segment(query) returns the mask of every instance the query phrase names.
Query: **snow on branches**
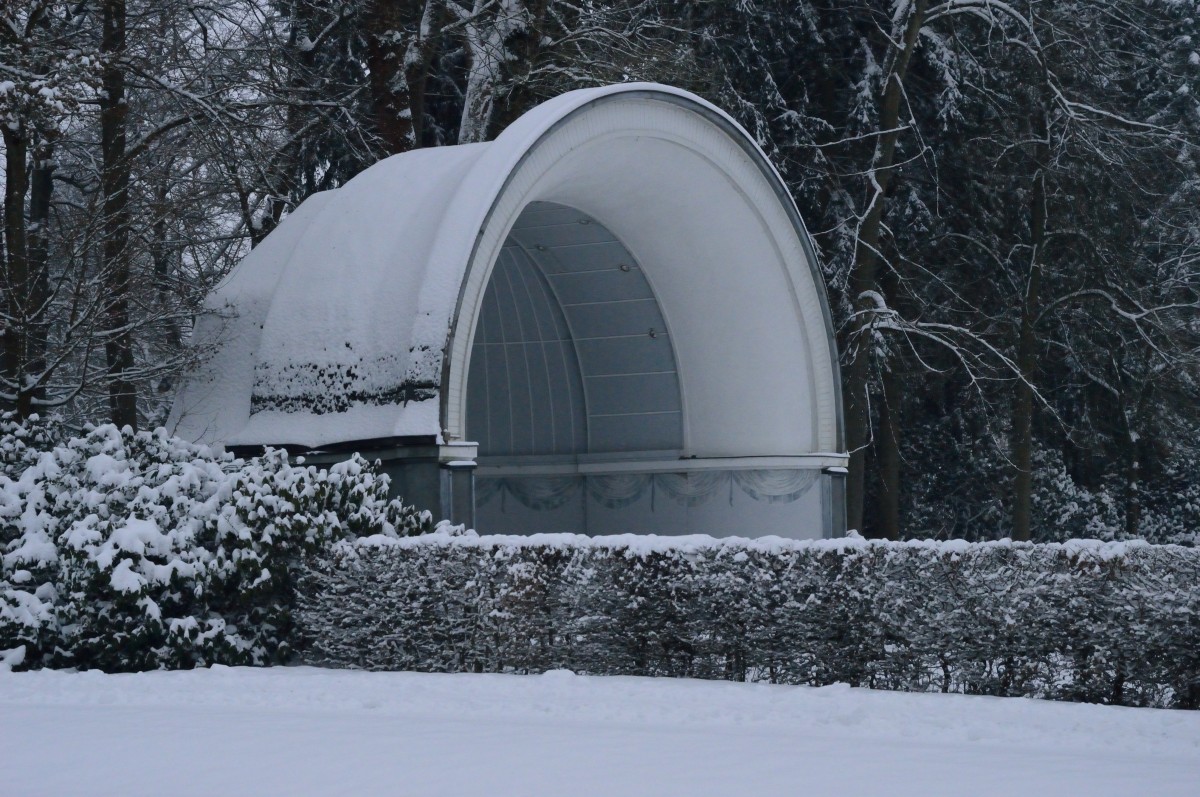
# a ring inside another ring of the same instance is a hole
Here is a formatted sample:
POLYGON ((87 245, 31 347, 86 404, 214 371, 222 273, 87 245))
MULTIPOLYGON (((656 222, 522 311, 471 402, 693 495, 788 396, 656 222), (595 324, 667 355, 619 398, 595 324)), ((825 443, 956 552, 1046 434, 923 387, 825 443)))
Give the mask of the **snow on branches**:
POLYGON ((188 667, 217 662, 261 665, 288 657, 293 579, 298 562, 334 541, 363 534, 393 537, 429 530, 431 515, 387 498, 388 480, 357 456, 326 470, 290 464, 282 451, 243 461, 168 437, 163 431, 135 433, 106 424, 51 446, 62 430, 36 420, 22 424, 5 415, 0 428, 0 651, 18 651, 24 667, 65 666, 113 671, 188 667))

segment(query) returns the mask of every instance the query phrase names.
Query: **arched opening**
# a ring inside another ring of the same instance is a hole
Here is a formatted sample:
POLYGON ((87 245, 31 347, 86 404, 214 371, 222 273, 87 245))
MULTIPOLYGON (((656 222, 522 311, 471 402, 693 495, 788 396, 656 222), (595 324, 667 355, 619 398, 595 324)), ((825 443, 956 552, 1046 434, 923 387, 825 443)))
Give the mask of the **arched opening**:
MULTIPOLYGON (((584 531, 597 534, 631 532, 820 536, 837 502, 822 468, 839 464, 836 387, 831 380, 832 348, 816 275, 793 207, 761 153, 719 117, 702 114, 688 101, 628 91, 581 107, 529 138, 517 160, 504 166, 482 162, 473 175, 506 175, 499 187, 465 185, 460 197, 493 196, 471 251, 448 354, 444 396, 447 439, 479 443, 475 502, 477 527, 487 532, 584 531)), ((507 136, 519 141, 525 134, 517 124, 507 136)))
POLYGON ((467 406, 467 437, 478 444, 481 462, 512 461, 521 457, 556 457, 576 462, 590 454, 621 454, 678 458, 683 448, 682 408, 677 367, 669 331, 657 299, 636 258, 603 224, 579 210, 555 203, 535 202, 523 209, 501 249, 483 297, 471 353, 467 406))
MULTIPOLYGON (((787 457, 839 450, 836 358, 819 281, 803 229, 777 176, 750 140, 721 117, 700 113, 693 102, 658 93, 629 91, 609 95, 577 108, 549 125, 534 114, 520 120, 501 137, 522 143, 513 153, 487 151, 457 194, 463 204, 478 203, 462 215, 483 219, 465 257, 467 262, 443 372, 444 430, 449 440, 473 440, 467 421, 473 346, 494 267, 504 268, 515 240, 530 237, 521 230, 540 208, 563 206, 593 222, 633 257, 657 301, 675 358, 681 399, 681 457, 787 457)), ((446 257, 461 258, 461 231, 453 236, 446 257)))
MULTIPOLYGON (((599 219, 570 205, 540 200, 521 209, 498 252, 480 302, 470 354, 466 407, 466 436, 478 445, 475 510, 477 527, 488 532, 524 533, 569 530, 608 533, 645 529, 668 534, 704 532, 727 533, 746 522, 786 533, 798 517, 820 514, 819 470, 769 458, 755 463, 738 462, 739 458, 685 458, 683 386, 670 327, 646 269, 668 278, 659 260, 645 264, 599 219)), ((719 352, 704 367, 722 371, 719 352)), ((704 295, 704 286, 691 286, 684 295, 704 295)), ((670 240, 677 232, 663 231, 659 238, 670 240)), ((745 422, 735 414, 728 419, 734 425, 745 422)))

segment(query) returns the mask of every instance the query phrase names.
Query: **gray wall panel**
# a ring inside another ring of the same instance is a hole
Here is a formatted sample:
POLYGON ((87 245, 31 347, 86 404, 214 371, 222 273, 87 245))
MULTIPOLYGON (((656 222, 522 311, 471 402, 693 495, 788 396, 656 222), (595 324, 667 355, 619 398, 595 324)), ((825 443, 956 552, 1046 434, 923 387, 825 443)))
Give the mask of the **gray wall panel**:
POLYGON ((677 448, 681 416, 677 411, 672 413, 613 416, 593 416, 589 418, 589 439, 593 452, 626 452, 671 450, 677 448))
POLYGON ((622 271, 614 265, 604 270, 555 274, 549 277, 554 289, 561 302, 565 305, 633 298, 654 298, 651 289, 639 270, 622 271))
POLYGON ((676 375, 673 371, 668 373, 613 376, 586 376, 588 397, 590 415, 625 414, 648 412, 679 411, 681 407, 676 375))
POLYGON ((634 337, 576 341, 580 359, 588 363, 588 375, 597 375, 670 371, 675 370, 675 362, 669 339, 665 333, 654 338, 640 334, 634 337))
POLYGON ((485 296, 473 346, 468 387, 468 434, 480 444, 480 456, 552 455, 682 449, 682 418, 678 376, 669 335, 653 292, 633 257, 602 225, 572 208, 536 202, 519 218, 497 260, 485 296))

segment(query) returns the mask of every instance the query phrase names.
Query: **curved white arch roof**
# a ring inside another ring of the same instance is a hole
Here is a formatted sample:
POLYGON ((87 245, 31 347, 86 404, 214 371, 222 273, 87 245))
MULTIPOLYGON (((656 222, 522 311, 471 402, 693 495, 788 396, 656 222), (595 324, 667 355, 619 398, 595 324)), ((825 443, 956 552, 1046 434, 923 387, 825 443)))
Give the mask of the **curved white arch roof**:
MULTIPOLYGON (((178 434, 228 445, 289 445, 313 448, 351 442, 414 437, 460 440, 465 436, 471 352, 489 279, 523 212, 535 205, 573 209, 604 227, 639 261, 670 336, 682 413, 681 457, 789 456, 842 450, 837 365, 825 295, 806 234, 781 179, 745 131, 720 110, 690 93, 657 84, 626 84, 565 93, 518 119, 495 142, 418 150, 385 159, 336 190, 310 197, 240 263, 206 304, 214 313, 198 322, 197 340, 215 343, 214 355, 181 389, 172 415, 178 434)), ((526 246, 534 262, 541 244, 526 246)))

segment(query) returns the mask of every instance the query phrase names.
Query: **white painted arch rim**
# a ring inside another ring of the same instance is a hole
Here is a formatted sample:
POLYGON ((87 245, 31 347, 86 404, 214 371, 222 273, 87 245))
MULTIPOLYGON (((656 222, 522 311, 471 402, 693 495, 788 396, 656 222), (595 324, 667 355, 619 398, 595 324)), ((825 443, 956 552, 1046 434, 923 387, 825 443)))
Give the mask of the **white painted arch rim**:
MULTIPOLYGON (((724 195, 711 199, 755 220, 745 232, 752 248, 775 253, 750 263, 749 280, 786 288, 791 311, 773 325, 773 334, 765 334, 761 319, 745 316, 727 331, 758 362, 762 379, 778 377, 760 367, 779 355, 778 346, 800 344, 801 352, 782 352, 793 361, 776 362, 775 370, 796 369, 780 395, 761 395, 772 388, 755 384, 754 378, 737 387, 741 400, 735 407, 728 384, 714 405, 710 389, 697 399, 700 384, 717 385, 720 374, 699 374, 696 355, 680 354, 684 415, 684 456, 781 455, 844 450, 836 344, 818 262, 800 216, 778 172, 742 127, 722 111, 688 92, 654 84, 627 84, 565 94, 519 119, 492 144, 455 193, 446 218, 482 218, 476 235, 443 226, 433 244, 431 263, 466 263, 442 365, 441 413, 446 441, 464 439, 470 348, 481 302, 499 251, 521 211, 531 202, 543 200, 578 206, 570 197, 589 188, 564 185, 564 175, 580 174, 598 184, 614 178, 602 172, 613 156, 610 145, 653 147, 675 159, 677 177, 660 186, 663 202, 670 201, 669 191, 695 187, 696 172, 686 167, 701 164, 709 189, 724 182, 724 195), (722 410, 727 424, 740 425, 761 420, 764 412, 788 428, 718 429, 722 410), (787 427, 789 411, 809 428, 787 427), (706 400, 709 408, 694 418, 691 411, 706 400)), ((686 339, 687 320, 677 317, 680 303, 670 299, 683 288, 663 284, 673 278, 650 257, 634 249, 661 299, 674 342, 686 339)), ((716 218, 691 218, 671 229, 656 231, 662 246, 700 240, 723 221, 716 218)), ((599 213, 598 218, 629 244, 630 229, 599 213)), ((611 191, 590 201, 610 204, 620 199, 611 191)), ((421 306, 432 306, 446 297, 422 297, 421 306)), ((778 312, 779 296, 763 296, 778 312)), ((596 214, 596 205, 579 209, 596 214)))

